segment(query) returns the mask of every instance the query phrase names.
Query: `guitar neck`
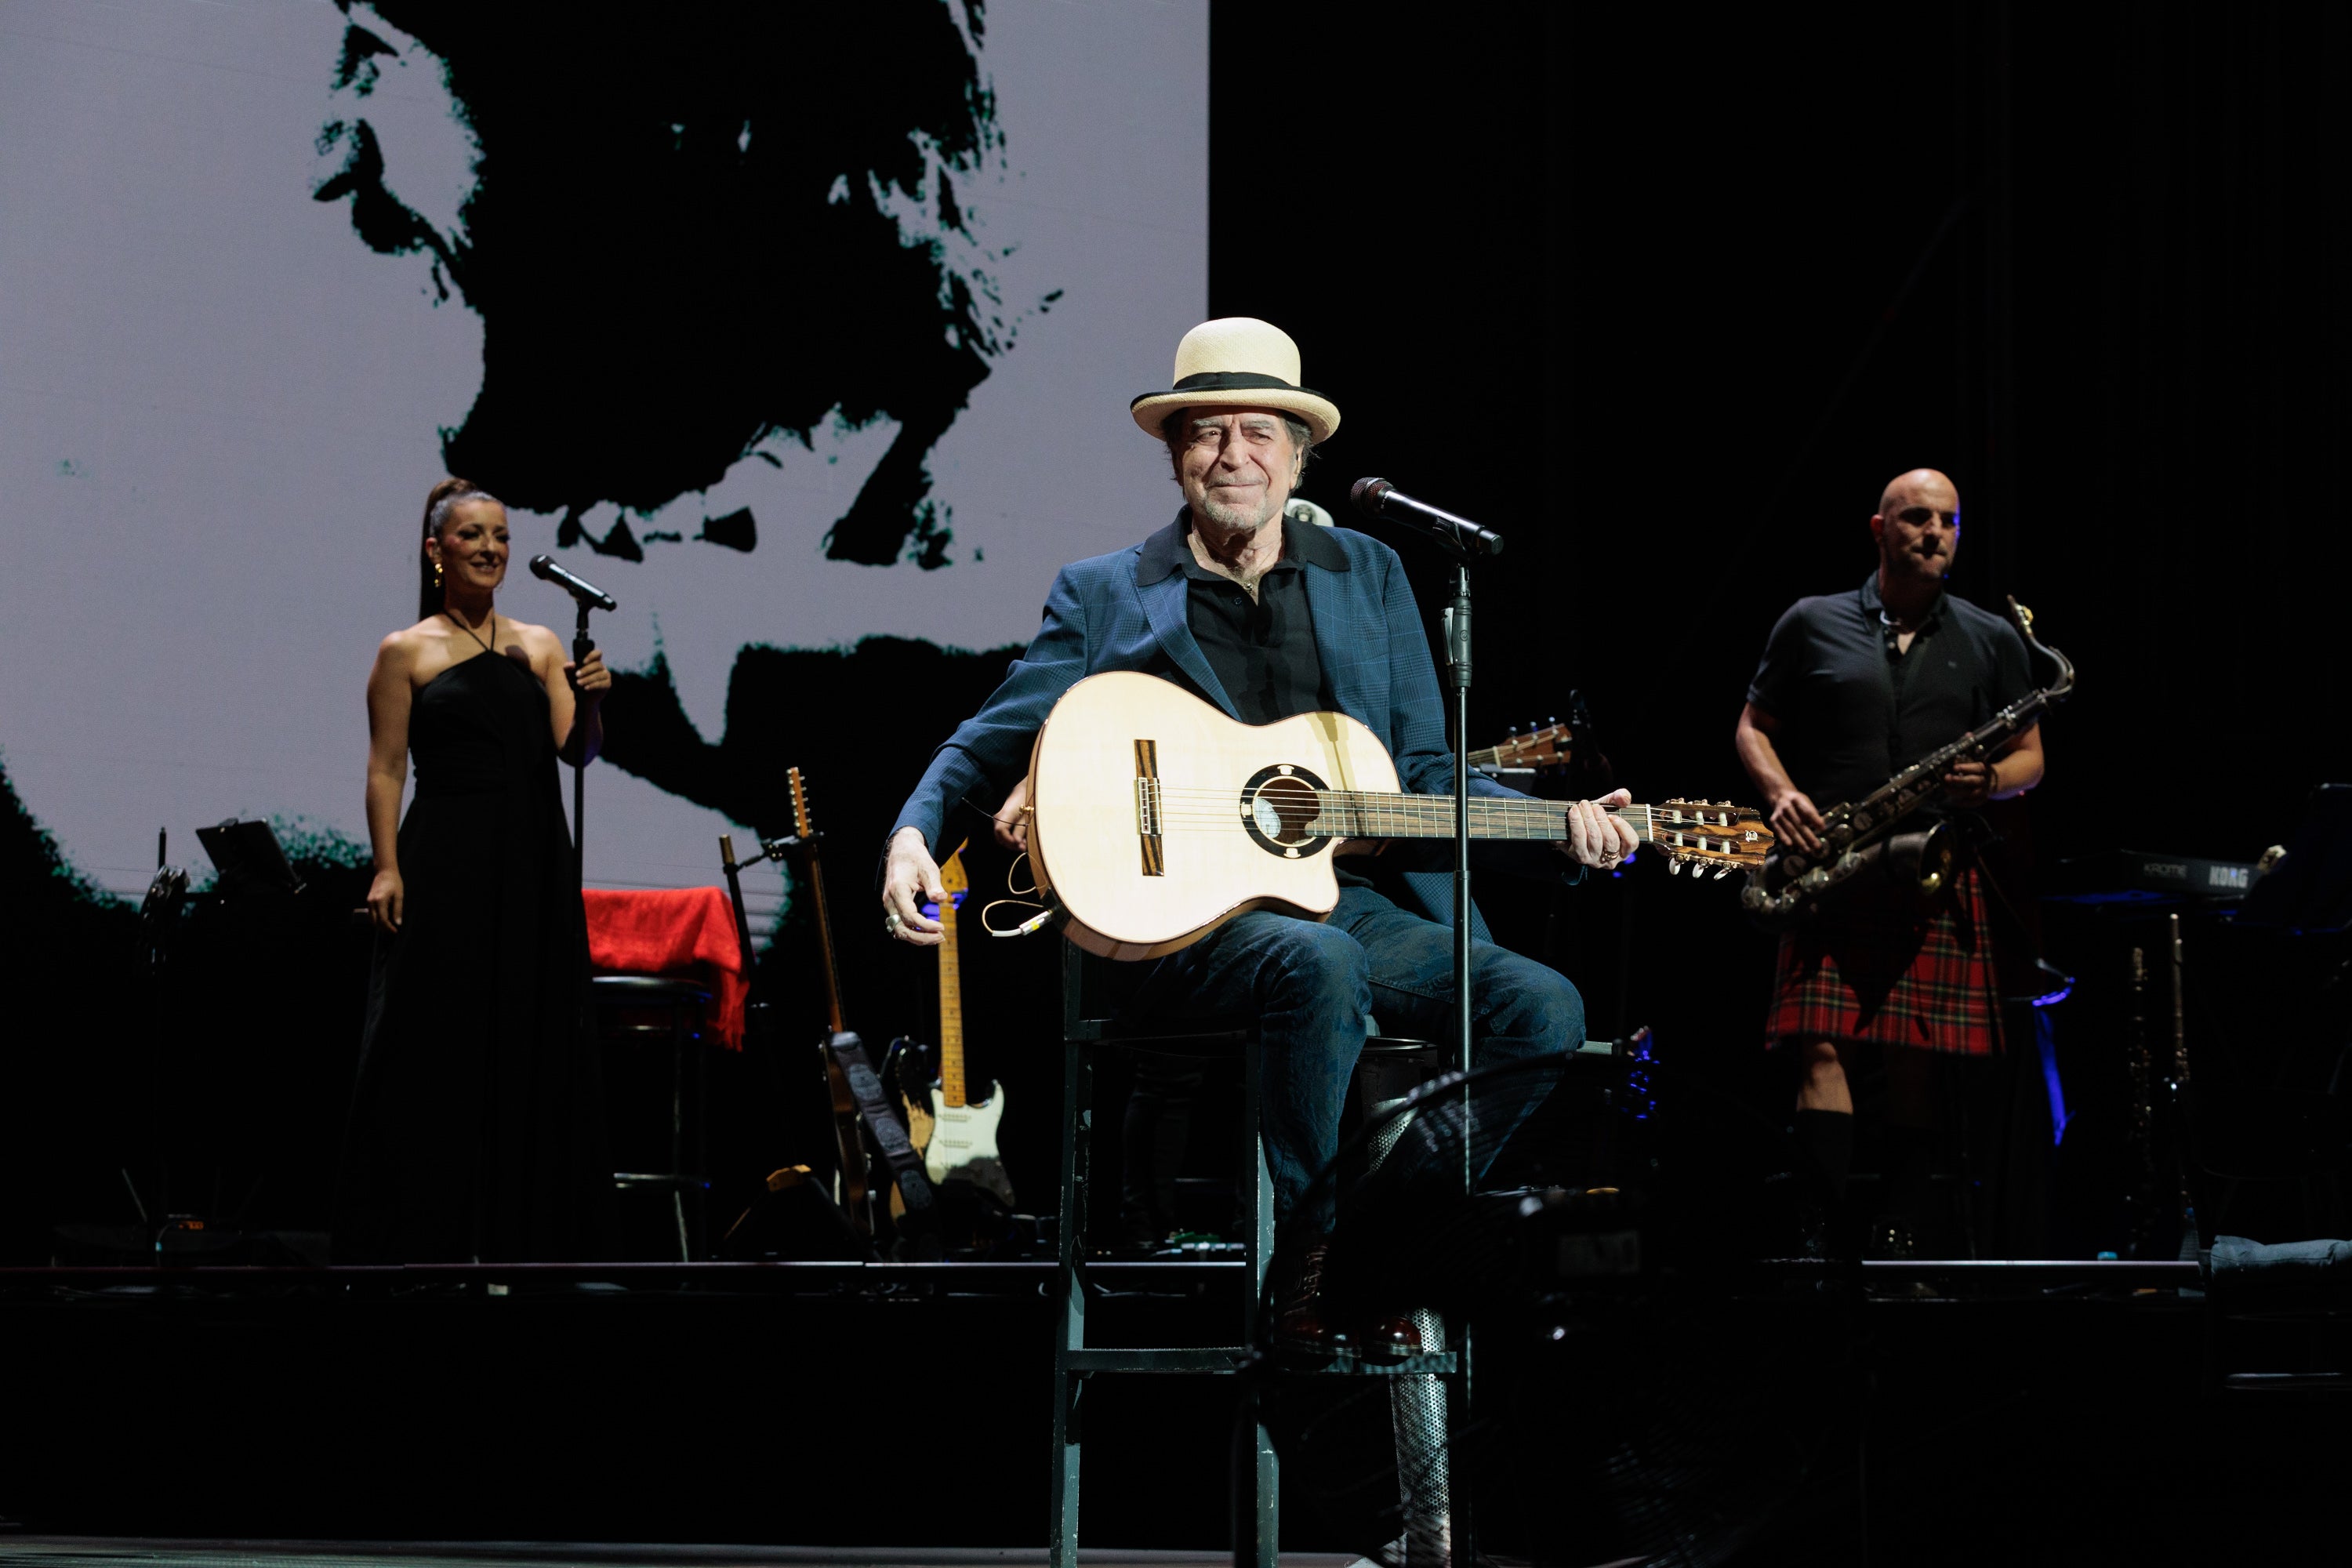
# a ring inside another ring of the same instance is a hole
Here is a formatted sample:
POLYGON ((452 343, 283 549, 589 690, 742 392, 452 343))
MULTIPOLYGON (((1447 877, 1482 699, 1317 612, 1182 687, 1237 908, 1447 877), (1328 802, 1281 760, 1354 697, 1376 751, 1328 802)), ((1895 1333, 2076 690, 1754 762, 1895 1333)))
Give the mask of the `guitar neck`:
POLYGON ((958 915, 954 895, 948 896, 940 905, 939 918, 943 936, 939 950, 940 1028, 938 1045, 940 1058, 940 1079, 943 1104, 950 1108, 967 1105, 961 989, 958 915))
POLYGON ((824 983, 830 1030, 836 1035, 845 1031, 845 1026, 836 949, 831 928, 821 865, 813 851, 805 861, 808 890, 814 904, 822 952, 824 983))
MULTIPOLYGON (((1318 811, 1307 830, 1320 837, 1360 838, 1452 837, 1455 832, 1454 797, 1325 790, 1318 793, 1318 811)), ((1567 819, 1572 803, 1525 797, 1473 796, 1469 803, 1469 836, 1474 838, 1559 840, 1567 837, 1567 819)), ((1602 808, 1628 825, 1640 841, 1668 843, 1676 837, 1731 830, 1735 818, 1731 810, 1628 805, 1602 808)))

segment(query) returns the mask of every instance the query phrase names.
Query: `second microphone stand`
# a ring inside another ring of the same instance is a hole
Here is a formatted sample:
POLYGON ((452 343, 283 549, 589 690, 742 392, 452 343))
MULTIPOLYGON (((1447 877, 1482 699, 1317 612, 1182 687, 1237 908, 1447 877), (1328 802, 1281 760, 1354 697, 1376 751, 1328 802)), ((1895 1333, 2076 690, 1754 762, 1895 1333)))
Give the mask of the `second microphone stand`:
MULTIPOLYGON (((1454 1034, 1456 1071, 1466 1076, 1473 1068, 1472 905, 1470 856, 1469 695, 1473 673, 1470 553, 1442 540, 1454 562, 1454 595, 1442 615, 1451 694, 1454 812, 1453 957, 1456 1000, 1454 1034)), ((1468 1430, 1473 1415, 1474 1344, 1469 1322, 1454 1324, 1454 1353, 1459 1375, 1451 1387, 1447 1422, 1449 1451, 1453 1437, 1468 1430)), ((1450 1523, 1454 1561, 1475 1561, 1474 1508, 1469 1476, 1448 1460, 1450 1523)), ((1461 1091, 1463 1166, 1460 1174, 1465 1197, 1474 1190, 1477 1174, 1471 1086, 1465 1081, 1461 1091)))
MULTIPOLYGON (((573 807, 572 834, 574 842, 575 881, 584 888, 584 773, 587 763, 584 737, 572 765, 573 775, 573 807)), ((572 647, 572 662, 575 668, 583 662, 593 647, 589 631, 589 619, 593 606, 588 600, 575 596, 576 614, 575 633, 572 647)), ((578 694, 575 689, 573 726, 576 731, 580 721, 578 694)))

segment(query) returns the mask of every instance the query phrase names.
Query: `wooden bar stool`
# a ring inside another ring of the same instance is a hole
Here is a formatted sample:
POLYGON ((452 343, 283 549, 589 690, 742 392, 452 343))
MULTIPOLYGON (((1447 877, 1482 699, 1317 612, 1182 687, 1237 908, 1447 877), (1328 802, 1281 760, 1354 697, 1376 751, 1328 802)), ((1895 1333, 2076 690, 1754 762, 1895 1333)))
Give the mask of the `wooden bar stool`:
POLYGON ((701 1022, 712 993, 696 981, 669 976, 599 973, 590 982, 599 1038, 610 1042, 642 1046, 666 1040, 669 1045, 668 1169, 653 1172, 614 1172, 614 1181, 619 1189, 667 1191, 670 1196, 680 1262, 694 1262, 697 1248, 688 1223, 686 1195, 695 1195, 695 1233, 708 1239, 707 1077, 701 1022), (694 1060, 694 1158, 689 1165, 687 1149, 687 1058, 691 1049, 694 1060))

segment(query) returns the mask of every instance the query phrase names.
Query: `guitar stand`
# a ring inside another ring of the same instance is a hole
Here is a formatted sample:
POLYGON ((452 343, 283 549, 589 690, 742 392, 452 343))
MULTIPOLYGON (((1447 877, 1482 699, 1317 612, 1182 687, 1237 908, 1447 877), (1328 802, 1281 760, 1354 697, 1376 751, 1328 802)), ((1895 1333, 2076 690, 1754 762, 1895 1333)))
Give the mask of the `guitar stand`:
POLYGON ((748 984, 754 980, 756 955, 752 943, 750 922, 740 879, 741 871, 770 860, 804 864, 820 845, 822 833, 773 838, 759 838, 760 853, 745 858, 739 857, 731 833, 719 835, 722 867, 726 877, 737 930, 743 974, 748 984))

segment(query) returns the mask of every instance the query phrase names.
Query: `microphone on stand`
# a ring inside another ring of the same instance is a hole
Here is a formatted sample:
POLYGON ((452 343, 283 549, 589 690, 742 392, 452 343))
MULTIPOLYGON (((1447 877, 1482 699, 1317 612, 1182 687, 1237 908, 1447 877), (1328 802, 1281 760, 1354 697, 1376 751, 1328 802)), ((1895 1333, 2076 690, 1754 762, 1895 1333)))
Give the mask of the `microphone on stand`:
POLYGON ((559 564, 551 555, 543 553, 531 558, 528 567, 534 576, 555 584, 571 594, 582 605, 583 609, 592 607, 610 612, 616 609, 616 602, 613 597, 559 564))
POLYGON ((1505 542, 1499 535, 1465 519, 1403 494, 1384 479, 1368 478, 1357 480, 1349 494, 1357 508, 1367 514, 1423 531, 1465 557, 1491 557, 1501 553, 1505 542))
MULTIPOLYGON (((574 666, 585 660, 594 647, 589 636, 589 618, 593 609, 615 610, 616 600, 556 563, 551 555, 542 553, 532 558, 529 563, 531 574, 563 589, 574 598, 577 613, 572 652, 574 666)), ((584 756, 573 763, 573 813, 572 829, 575 879, 584 885, 584 756)))

